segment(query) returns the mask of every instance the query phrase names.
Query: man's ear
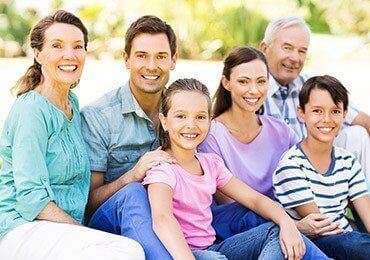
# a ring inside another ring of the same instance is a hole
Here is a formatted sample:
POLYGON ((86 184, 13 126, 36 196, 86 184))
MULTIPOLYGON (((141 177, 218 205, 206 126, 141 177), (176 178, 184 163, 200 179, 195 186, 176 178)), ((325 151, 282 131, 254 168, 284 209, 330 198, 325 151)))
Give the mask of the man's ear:
POLYGON ((164 131, 167 131, 166 118, 162 113, 159 113, 158 117, 159 117, 160 122, 164 131))
POLYGON ((123 56, 125 63, 126 68, 129 69, 130 69, 129 60, 129 56, 124 50, 123 52, 123 56))
POLYGON ((173 70, 175 69, 176 63, 179 56, 178 52, 176 50, 175 54, 171 57, 171 65, 170 69, 173 70))
POLYGON ((230 85, 229 83, 230 81, 225 77, 227 76, 223 75, 222 76, 221 82, 223 86, 226 90, 231 91, 230 89, 230 85))
POLYGON ((265 42, 260 42, 259 46, 259 50, 263 52, 264 54, 266 52, 267 46, 265 42))
POLYGON ((305 114, 303 110, 299 105, 297 108, 297 115, 300 122, 305 123, 305 114))

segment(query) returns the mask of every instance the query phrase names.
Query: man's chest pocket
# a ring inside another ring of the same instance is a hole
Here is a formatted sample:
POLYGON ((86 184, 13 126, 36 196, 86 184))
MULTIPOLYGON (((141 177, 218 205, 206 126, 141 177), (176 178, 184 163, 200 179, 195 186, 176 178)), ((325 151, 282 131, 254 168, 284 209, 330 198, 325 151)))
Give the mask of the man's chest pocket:
POLYGON ((137 150, 112 150, 109 156, 108 165, 108 169, 107 173, 105 177, 105 182, 111 182, 117 179, 125 173, 132 169, 136 164, 142 155, 143 153, 137 150))

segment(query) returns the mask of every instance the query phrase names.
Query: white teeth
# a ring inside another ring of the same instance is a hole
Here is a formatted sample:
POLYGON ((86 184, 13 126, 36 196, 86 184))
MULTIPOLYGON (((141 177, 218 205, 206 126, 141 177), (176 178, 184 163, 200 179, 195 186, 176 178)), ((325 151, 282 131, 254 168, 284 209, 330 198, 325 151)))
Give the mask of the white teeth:
POLYGON ((255 103, 260 99, 256 98, 245 98, 246 101, 251 103, 255 103))
POLYGON ((73 71, 77 69, 77 66, 75 65, 62 65, 57 67, 63 71, 73 71))
POLYGON ((323 127, 319 127, 319 130, 323 132, 329 132, 334 128, 323 127))
POLYGON ((196 138, 197 135, 195 134, 181 134, 186 138, 196 138))
POLYGON ((145 79, 154 80, 160 77, 158 76, 153 76, 147 75, 143 75, 143 76, 145 79))

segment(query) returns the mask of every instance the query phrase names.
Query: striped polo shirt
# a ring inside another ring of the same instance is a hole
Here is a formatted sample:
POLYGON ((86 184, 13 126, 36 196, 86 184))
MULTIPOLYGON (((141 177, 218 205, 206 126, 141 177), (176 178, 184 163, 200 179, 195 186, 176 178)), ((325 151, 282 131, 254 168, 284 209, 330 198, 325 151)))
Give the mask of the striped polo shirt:
POLYGON ((345 214, 345 210, 348 204, 348 200, 353 201, 358 198, 368 194, 364 174, 358 161, 351 153, 341 148, 333 147, 331 156, 332 160, 329 169, 325 174, 321 174, 316 171, 303 151, 299 143, 291 148, 283 155, 273 176, 274 193, 278 201, 287 211, 292 218, 299 220, 300 218, 294 208, 298 206, 312 202, 315 202, 322 214, 326 216, 334 217, 334 222, 340 222, 340 227, 348 231, 352 231, 345 214))

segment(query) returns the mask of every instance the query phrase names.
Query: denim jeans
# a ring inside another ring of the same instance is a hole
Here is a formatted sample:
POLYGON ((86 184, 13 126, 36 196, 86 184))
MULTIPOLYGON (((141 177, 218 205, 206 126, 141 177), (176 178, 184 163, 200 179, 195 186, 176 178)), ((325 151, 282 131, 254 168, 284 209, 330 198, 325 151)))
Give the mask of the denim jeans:
POLYGON ((162 260, 173 259, 152 229, 152 221, 150 207, 146 190, 142 184, 138 183, 132 183, 127 185, 117 192, 102 205, 98 209, 91 218, 88 225, 89 227, 131 238, 139 243, 144 249, 146 259, 151 260, 164 259, 162 260))
POLYGON ((330 257, 337 259, 354 259, 358 260, 370 258, 370 234, 361 233, 356 231, 353 231, 338 235, 327 236, 315 239, 313 241, 322 251, 330 257))
MULTIPOLYGON (((279 239, 279 229, 273 222, 268 222, 263 218, 257 214, 234 201, 233 203, 221 205, 212 205, 213 220, 212 225, 216 231, 218 245, 229 240, 236 242, 235 238, 240 239, 245 242, 244 247, 248 248, 248 257, 244 256, 240 259, 279 259, 282 255, 279 239), (250 237, 254 238, 248 243, 250 237), (268 231, 272 229, 269 233, 268 231)), ((325 255, 314 243, 304 236, 302 234, 306 247, 306 253, 303 259, 328 259, 325 255)), ((233 255, 233 257, 226 255, 229 259, 239 259, 238 256, 233 255)), ((206 250, 212 250, 214 245, 206 250)), ((224 254, 221 250, 220 252, 224 254)))

